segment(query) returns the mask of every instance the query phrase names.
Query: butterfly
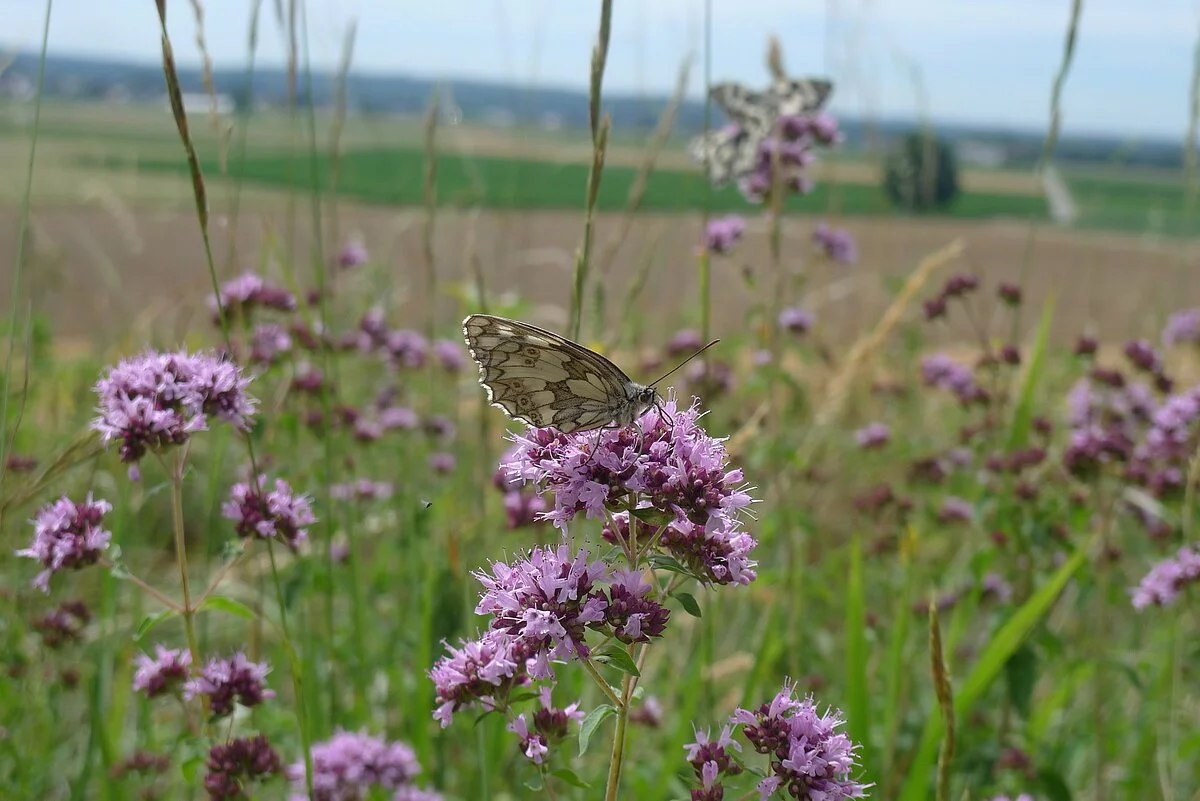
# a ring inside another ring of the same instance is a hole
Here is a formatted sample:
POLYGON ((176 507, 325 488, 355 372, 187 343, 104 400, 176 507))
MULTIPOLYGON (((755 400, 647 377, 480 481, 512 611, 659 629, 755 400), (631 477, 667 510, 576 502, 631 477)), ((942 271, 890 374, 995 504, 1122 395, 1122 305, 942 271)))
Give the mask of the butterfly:
MULTIPOLYGON (((575 342, 531 324, 486 314, 472 314, 463 319, 463 332, 471 356, 479 366, 480 382, 487 392, 489 403, 503 410, 508 416, 534 427, 552 427, 565 434, 615 426, 622 428, 631 424, 650 408, 659 406, 659 398, 654 386, 674 370, 648 385, 635 382, 607 358, 575 342)), ((715 339, 679 366, 715 343, 715 339)))
POLYGON ((707 132, 693 139, 687 146, 688 155, 696 162, 708 165, 709 177, 714 186, 721 186, 749 174, 757 164, 759 146, 772 129, 779 118, 811 113, 822 108, 834 89, 832 82, 821 78, 793 79, 777 79, 763 92, 751 90, 740 84, 729 82, 712 85, 708 95, 724 112, 731 124, 723 128, 707 132))

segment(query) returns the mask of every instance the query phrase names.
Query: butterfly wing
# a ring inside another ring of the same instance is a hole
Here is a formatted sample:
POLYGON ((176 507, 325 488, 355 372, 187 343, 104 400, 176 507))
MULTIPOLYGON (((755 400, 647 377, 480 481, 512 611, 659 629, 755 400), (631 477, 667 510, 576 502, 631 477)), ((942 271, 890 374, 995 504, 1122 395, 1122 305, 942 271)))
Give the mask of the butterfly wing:
POLYGON ((795 116, 814 112, 823 107, 833 90, 833 82, 822 78, 807 78, 803 79, 784 79, 774 81, 765 94, 764 102, 773 109, 775 117, 782 116, 795 116))
POLYGON ((773 122, 774 114, 772 106, 772 98, 766 93, 753 91, 740 84, 729 82, 712 85, 708 95, 722 110, 730 121, 744 130, 754 133, 765 133, 773 122))
POLYGON ((756 162, 759 138, 751 136, 745 129, 729 128, 709 132, 693 139, 688 146, 688 155, 695 162, 702 165, 707 164, 709 179, 715 186, 721 186, 738 179, 752 171, 756 162))
POLYGON ((472 314, 463 320, 463 330, 469 351, 479 367, 481 384, 485 387, 491 404, 533 427, 552 427, 564 433, 593 430, 625 417, 638 388, 619 367, 599 354, 549 331, 526 323, 490 315, 472 314))

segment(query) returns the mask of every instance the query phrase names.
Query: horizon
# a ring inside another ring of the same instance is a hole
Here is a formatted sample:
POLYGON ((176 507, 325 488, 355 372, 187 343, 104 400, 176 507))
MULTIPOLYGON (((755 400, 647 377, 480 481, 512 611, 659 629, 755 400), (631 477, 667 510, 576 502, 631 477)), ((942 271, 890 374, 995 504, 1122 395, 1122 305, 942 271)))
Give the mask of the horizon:
MULTIPOLYGON (((829 75, 836 84, 829 111, 850 118, 913 122, 925 116, 938 124, 1019 133, 1044 133, 1048 127, 1050 87, 1061 56, 1068 2, 1049 4, 1036 0, 979 0, 967 19, 947 13, 945 0, 874 0, 871 14, 856 14, 834 0, 796 5, 780 0, 713 1, 711 79, 766 85, 765 44, 771 31, 778 31, 788 71, 794 75, 829 75)), ((353 17, 331 0, 309 0, 307 48, 314 72, 336 72, 346 30, 358 20, 350 74, 542 87, 551 90, 586 91, 596 9, 556 9, 544 0, 492 0, 489 13, 463 14, 463 2, 398 9, 383 0, 358 0, 353 17)), ((1063 94, 1063 135, 1183 141, 1186 131, 1197 11, 1182 0, 1165 0, 1153 15, 1132 13, 1120 0, 1096 0, 1083 10, 1074 63, 1063 94)), ((694 1, 664 0, 654 6, 616 7, 604 86, 608 95, 669 97, 683 56, 694 53, 687 99, 703 99, 703 20, 694 1)), ((158 18, 133 0, 111 0, 102 11, 74 0, 64 0, 50 19, 49 55, 148 65, 159 64, 158 18)), ((241 0, 209 0, 203 28, 214 70, 245 67, 247 19, 241 0)), ((5 48, 38 54, 45 9, 26 6, 13 11, 5 48)), ((202 64, 191 10, 169 16, 168 25, 179 66, 198 69, 202 64)), ((263 13, 254 64, 262 69, 286 67, 281 38, 271 14, 263 13)))

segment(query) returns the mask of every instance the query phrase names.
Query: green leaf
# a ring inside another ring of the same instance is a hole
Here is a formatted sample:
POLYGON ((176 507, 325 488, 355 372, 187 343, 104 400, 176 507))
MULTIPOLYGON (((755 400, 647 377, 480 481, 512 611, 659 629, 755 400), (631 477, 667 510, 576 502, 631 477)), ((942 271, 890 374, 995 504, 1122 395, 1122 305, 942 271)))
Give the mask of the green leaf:
POLYGON ((1023 718, 1028 719, 1030 713, 1031 697, 1037 678, 1037 656, 1033 648, 1026 644, 1017 649, 1005 664, 1005 675, 1009 699, 1023 718))
POLYGON ((1072 793, 1068 785, 1059 772, 1048 768, 1041 770, 1038 774, 1038 781, 1045 796, 1050 801, 1071 801, 1072 793))
POLYGON ((603 704, 590 711, 580 724, 579 737, 579 747, 578 756, 582 756, 586 753, 591 737, 606 717, 616 713, 615 708, 608 704, 603 704))
POLYGON ((648 561, 653 569, 660 569, 684 575, 691 576, 692 572, 672 557, 659 553, 653 553, 649 555, 648 561))
POLYGON ((193 755, 182 762, 180 766, 181 772, 185 782, 189 786, 196 786, 197 782, 197 775, 200 767, 204 765, 206 761, 204 757, 199 755, 193 755))
POLYGON ((224 596, 209 595, 196 611, 207 611, 211 610, 223 612, 247 620, 253 620, 256 616, 253 610, 240 602, 224 596))
POLYGON ((593 655, 594 661, 613 667, 625 673, 636 676, 641 675, 629 654, 621 648, 613 646, 605 649, 593 655))
POLYGON ((852 545, 850 567, 846 591, 847 606, 844 625, 846 654, 845 659, 848 687, 847 724, 849 736, 863 748, 862 764, 876 766, 870 755, 870 726, 871 716, 869 703, 866 629, 866 606, 861 537, 855 535, 852 545))
POLYGON ((1035 341, 1029 355, 1020 390, 1017 397, 1009 430, 1007 451, 1011 451, 1024 445, 1028 438, 1034 414, 1034 394, 1043 369, 1055 302, 1054 294, 1050 294, 1044 305, 1035 341))
POLYGON ((283 586, 283 599, 285 609, 291 610, 308 582, 309 568, 310 562, 305 560, 297 563, 296 568, 283 586))
POLYGON ((227 563, 241 556, 245 551, 245 544, 243 540, 239 539, 230 539, 223 542, 221 550, 220 557, 222 563, 227 563))
POLYGON ((556 770, 550 771, 550 774, 563 781, 569 785, 581 789, 590 789, 591 785, 584 781, 569 769, 561 768, 556 770))
POLYGON ((637 508, 632 511, 632 515, 639 520, 654 527, 658 527, 666 525, 670 523, 675 519, 675 515, 671 513, 663 511, 653 507, 637 508))
POLYGON ((689 593, 681 592, 671 593, 671 596, 678 600, 685 611, 690 615, 697 618, 702 618, 702 613, 700 607, 694 596, 689 593))
POLYGON ((511 706, 515 705, 538 698, 539 694, 534 692, 525 691, 510 693, 507 697, 507 704, 511 706))
POLYGON ((173 609, 165 609, 155 614, 145 617, 139 625, 133 636, 134 641, 139 641, 143 637, 152 629, 160 623, 178 614, 177 610, 173 609))
MULTIPOLYGON (((982 650, 974 666, 963 683, 955 698, 955 715, 961 719, 971 710, 978 699, 1000 672, 1031 630, 1047 613, 1059 594, 1078 569, 1086 562, 1088 552, 1097 538, 1094 534, 1050 578, 1044 585, 1009 618, 982 650)), ((944 725, 941 715, 934 713, 927 717, 921 739, 898 797, 901 801, 923 801, 930 796, 930 778, 938 744, 942 737, 944 725)))

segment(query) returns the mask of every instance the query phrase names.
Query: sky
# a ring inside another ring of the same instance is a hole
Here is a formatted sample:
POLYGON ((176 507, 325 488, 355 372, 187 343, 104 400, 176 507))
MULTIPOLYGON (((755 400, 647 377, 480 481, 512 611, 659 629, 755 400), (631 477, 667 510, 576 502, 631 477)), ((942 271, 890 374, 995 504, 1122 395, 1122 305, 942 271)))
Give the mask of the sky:
MULTIPOLYGON (((936 121, 1044 130, 1048 124, 1050 89, 1061 60, 1072 0, 615 0, 605 90, 624 93, 669 94, 683 60, 693 57, 689 95, 700 97, 704 86, 705 7, 711 6, 711 78, 764 86, 768 79, 763 56, 768 35, 779 37, 789 74, 830 76, 836 84, 830 111, 855 116, 910 120, 924 113, 936 121)), ((306 0, 306 41, 314 68, 334 68, 340 60, 348 29, 355 26, 353 69, 360 72, 470 78, 585 89, 599 18, 600 0, 306 0)), ((1200 31, 1200 0, 1084 0, 1075 57, 1062 100, 1064 132, 1181 138, 1186 130, 1194 52, 1200 31)), ((100 56, 152 62, 159 58, 158 23, 152 0, 53 0, 49 37, 51 53, 100 56)), ((246 63, 251 0, 197 0, 203 8, 203 31, 213 63, 222 68, 246 63)), ((39 49, 47 5, 36 0, 0 0, 1 40, 6 48, 39 49)), ((192 0, 170 0, 168 25, 179 62, 200 63, 192 0)), ((285 40, 273 10, 290 0, 264 0, 257 63, 284 64, 285 40)))

